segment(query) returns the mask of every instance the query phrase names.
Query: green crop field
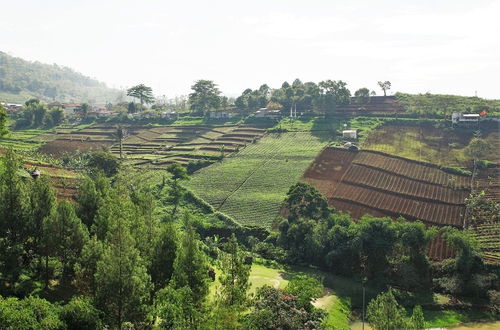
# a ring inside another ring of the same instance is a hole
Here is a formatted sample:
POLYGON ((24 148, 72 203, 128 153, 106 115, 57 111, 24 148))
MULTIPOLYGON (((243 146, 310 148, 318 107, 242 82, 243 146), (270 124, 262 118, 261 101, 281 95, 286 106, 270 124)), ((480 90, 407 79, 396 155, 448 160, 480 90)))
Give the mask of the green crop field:
POLYGON ((282 203, 290 186, 296 183, 321 149, 326 145, 322 136, 317 134, 313 135, 309 132, 291 132, 293 133, 270 134, 262 138, 259 142, 250 145, 237 154, 207 168, 203 169, 193 176, 187 186, 220 211, 232 217, 238 222, 245 225, 255 225, 270 227, 278 214, 282 203))

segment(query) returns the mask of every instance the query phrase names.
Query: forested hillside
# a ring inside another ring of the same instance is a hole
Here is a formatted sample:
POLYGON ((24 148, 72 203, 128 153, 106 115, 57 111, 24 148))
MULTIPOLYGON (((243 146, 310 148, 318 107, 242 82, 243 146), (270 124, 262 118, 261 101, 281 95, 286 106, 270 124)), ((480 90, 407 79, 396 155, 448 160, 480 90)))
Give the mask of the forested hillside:
POLYGON ((0 101, 15 103, 23 103, 32 96, 47 101, 51 101, 55 100, 60 101, 100 103, 110 102, 114 102, 120 93, 118 90, 108 88, 105 84, 76 72, 70 68, 59 66, 55 64, 51 65, 38 62, 32 62, 17 58, 0 51, 0 101))

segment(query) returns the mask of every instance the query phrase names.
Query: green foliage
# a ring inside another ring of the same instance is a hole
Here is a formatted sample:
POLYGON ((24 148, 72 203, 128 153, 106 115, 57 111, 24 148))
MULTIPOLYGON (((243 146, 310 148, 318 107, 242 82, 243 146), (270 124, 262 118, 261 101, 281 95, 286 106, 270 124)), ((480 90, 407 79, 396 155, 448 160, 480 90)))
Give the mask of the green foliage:
POLYGON ((7 114, 4 108, 0 104, 0 137, 8 133, 7 120, 7 114))
POLYGON ((37 62, 31 62, 18 58, 10 56, 5 53, 0 51, 0 70, 2 74, 0 78, 0 99, 10 102, 22 103, 31 97, 35 97, 47 101, 56 99, 60 101, 87 101, 93 103, 103 103, 107 101, 116 99, 119 95, 119 91, 105 87, 106 85, 88 77, 82 75, 69 68, 56 65, 57 64, 50 65, 37 62))
POLYGON ((403 104, 406 110, 411 113, 417 113, 423 115, 428 115, 449 116, 454 112, 471 113, 478 113, 483 110, 492 111, 498 111, 500 108, 500 100, 489 100, 476 97, 468 97, 451 95, 429 94, 410 94, 396 93, 396 97, 399 103, 403 104))
POLYGON ((128 89, 127 92, 127 96, 130 96, 139 99, 142 106, 145 103, 149 104, 154 102, 154 96, 153 98, 152 88, 144 85, 145 84, 139 84, 128 89))
POLYGON ((297 297, 297 306, 306 310, 310 312, 314 308, 311 303, 312 299, 318 298, 323 295, 323 286, 320 280, 316 278, 303 274, 300 274, 293 277, 289 282, 287 286, 285 291, 290 294, 297 297))
POLYGON ((209 110, 217 109, 220 104, 220 92, 216 85, 213 81, 207 80, 198 80, 190 87, 193 91, 189 96, 189 102, 191 111, 196 114, 202 115, 206 115, 209 110))
POLYGON ((152 312, 152 317, 160 328, 167 329, 191 329, 199 327, 203 316, 198 306, 193 300, 193 295, 189 287, 175 288, 170 285, 157 292, 154 302, 154 308, 152 312))
POLYGON ((182 235, 180 247, 175 259, 173 277, 175 288, 188 287, 192 295, 193 302, 199 306, 203 303, 208 293, 209 282, 208 271, 208 265, 206 257, 200 248, 200 241, 198 240, 196 232, 189 215, 185 214, 184 219, 185 233, 182 235))
POLYGON ((317 220, 328 217, 330 212, 326 198, 315 188, 305 183, 297 183, 291 187, 287 194, 285 201, 286 204, 290 213, 289 219, 296 219, 300 217, 307 219, 317 220))
POLYGON ((247 299, 247 292, 250 286, 249 277, 251 265, 245 263, 245 255, 238 245, 234 232, 228 242, 224 244, 223 249, 225 251, 220 257, 220 268, 221 274, 219 277, 219 281, 221 285, 220 290, 220 300, 223 305, 242 308, 245 304, 247 299))
POLYGON ((297 297, 286 294, 283 290, 273 288, 269 286, 264 286, 258 289, 254 301, 254 308, 250 314, 248 314, 245 320, 245 329, 252 329, 318 329, 324 316, 324 312, 320 310, 315 309, 311 312, 301 309, 297 303, 297 297))
POLYGON ((150 272, 155 290, 158 290, 165 287, 169 282, 172 276, 174 268, 174 263, 178 249, 179 242, 178 241, 178 233, 174 224, 170 222, 163 225, 157 236, 154 240, 154 246, 152 260, 150 268, 150 272))
POLYGON ((151 287, 149 274, 147 272, 146 266, 135 245, 135 241, 130 232, 133 214, 128 213, 112 212, 109 221, 109 227, 102 256, 98 262, 95 277, 97 285, 96 296, 97 306, 106 313, 108 319, 114 326, 119 326, 126 321, 137 322, 143 320, 147 312, 147 304, 149 300, 151 287))
POLYGON ((442 270, 434 280, 436 284, 445 291, 454 295, 458 295, 478 297, 487 297, 487 292, 494 284, 498 277, 496 274, 488 272, 484 264, 480 250, 480 246, 476 238, 468 231, 448 227, 444 229, 443 236, 449 246, 453 248, 456 252, 456 258, 445 260, 442 270))
POLYGON ((88 161, 88 166, 98 172, 100 171, 109 177, 113 176, 118 173, 119 165, 120 165, 118 159, 109 152, 99 151, 95 151, 90 154, 88 161))
POLYGON ((410 318, 407 317, 405 309, 399 305, 394 296, 392 288, 386 292, 379 295, 369 303, 367 311, 367 318, 372 328, 376 330, 401 330, 405 329, 410 330, 423 330, 424 326, 422 310, 419 306, 415 307, 413 314, 410 318))
POLYGON ((383 91, 385 97, 386 95, 387 90, 391 89, 391 85, 390 81, 386 81, 382 82, 383 81, 378 81, 379 88, 380 87, 383 91))
POLYGON ((65 305, 63 305, 60 311, 60 318, 66 325, 68 329, 81 330, 95 330, 102 329, 103 325, 101 319, 101 314, 93 305, 91 300, 83 297, 74 297, 65 305))
POLYGON ((487 197, 484 191, 477 193, 472 193, 466 201, 466 205, 469 219, 475 224, 483 222, 498 222, 500 219, 500 204, 491 199, 487 197))
POLYGON ((473 138, 469 143, 465 151, 465 154, 469 157, 477 161, 478 160, 482 159, 488 155, 489 155, 493 148, 492 145, 485 140, 480 138, 473 138))
POLYGON ((46 218, 44 225, 44 231, 46 244, 50 255, 59 258, 63 267, 63 275, 73 271, 73 267, 89 235, 86 227, 76 215, 73 204, 66 200, 62 200, 57 203, 55 214, 46 218))
POLYGON ((59 307, 53 305, 45 299, 30 297, 20 300, 16 298, 4 298, 0 296, 0 327, 3 329, 21 329, 34 330, 38 329, 57 330, 61 330, 66 328, 65 324, 59 317, 59 307))
POLYGON ((354 94, 354 98, 355 96, 356 103, 361 104, 361 105, 369 103, 370 99, 370 92, 368 88, 359 88, 354 94))

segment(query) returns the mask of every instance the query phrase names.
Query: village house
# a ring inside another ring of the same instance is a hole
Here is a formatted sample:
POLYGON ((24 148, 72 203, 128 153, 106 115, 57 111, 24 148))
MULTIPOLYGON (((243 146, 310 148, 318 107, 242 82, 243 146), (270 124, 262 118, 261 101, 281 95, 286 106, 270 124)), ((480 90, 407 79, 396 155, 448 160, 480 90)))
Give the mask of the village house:
POLYGON ((480 114, 465 114, 456 112, 452 114, 452 124, 462 124, 460 123, 467 124, 472 124, 477 123, 479 122, 481 117, 480 114))
POLYGON ((268 118, 277 119, 281 118, 281 110, 264 108, 261 108, 255 112, 255 117, 258 118, 268 118))
POLYGON ((19 104, 2 102, 0 104, 2 105, 5 110, 9 113, 15 113, 22 109, 23 105, 21 104, 19 104))
POLYGON ((357 139, 357 131, 355 130, 343 130, 342 133, 343 138, 356 139, 357 139))
POLYGON ((232 118, 236 115, 235 113, 228 110, 214 110, 209 112, 209 118, 212 119, 225 119, 232 118))

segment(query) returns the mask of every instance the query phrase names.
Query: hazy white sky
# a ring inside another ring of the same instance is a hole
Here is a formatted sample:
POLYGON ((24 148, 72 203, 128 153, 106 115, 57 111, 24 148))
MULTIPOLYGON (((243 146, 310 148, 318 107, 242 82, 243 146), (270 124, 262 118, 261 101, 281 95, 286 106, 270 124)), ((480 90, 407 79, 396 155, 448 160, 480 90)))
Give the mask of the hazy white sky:
POLYGON ((446 93, 473 96, 476 90, 479 97, 500 98, 500 0, 381 0, 377 1, 309 0, 257 0, 249 1, 227 0, 196 1, 144 0, 0 0, 2 13, 0 21, 0 50, 25 59, 68 66, 84 74, 98 79, 113 87, 128 87, 140 83, 152 86, 155 94, 170 97, 188 93, 193 82, 198 79, 213 79, 226 95, 239 95, 246 87, 257 88, 264 83, 277 88, 286 80, 318 81, 326 79, 345 80, 352 92, 362 86, 377 90, 377 80, 391 80, 394 91, 418 93, 446 93))

